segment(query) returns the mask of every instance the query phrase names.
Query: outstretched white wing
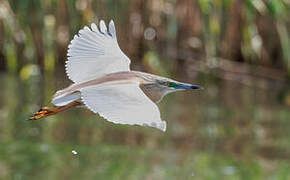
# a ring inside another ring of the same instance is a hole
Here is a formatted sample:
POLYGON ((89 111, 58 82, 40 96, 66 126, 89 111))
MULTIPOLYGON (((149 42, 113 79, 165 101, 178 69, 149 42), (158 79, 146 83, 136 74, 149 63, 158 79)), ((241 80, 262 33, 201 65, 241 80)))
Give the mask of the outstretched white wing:
POLYGON ((122 71, 129 71, 130 59, 123 53, 119 47, 116 36, 116 32, 114 24, 112 20, 110 21, 108 30, 103 20, 101 20, 99 25, 100 31, 95 23, 91 24, 91 29, 86 26, 80 30, 78 35, 75 35, 69 46, 68 53, 68 59, 66 62, 66 72, 68 76, 73 82, 77 83, 110 73, 122 71))
POLYGON ((111 122, 122 124, 137 125, 142 125, 154 127, 164 131, 166 130, 166 122, 161 120, 159 110, 156 104, 155 104, 143 93, 138 84, 116 84, 112 85, 89 87, 81 89, 81 95, 83 103, 92 111, 102 116, 106 119, 111 122))

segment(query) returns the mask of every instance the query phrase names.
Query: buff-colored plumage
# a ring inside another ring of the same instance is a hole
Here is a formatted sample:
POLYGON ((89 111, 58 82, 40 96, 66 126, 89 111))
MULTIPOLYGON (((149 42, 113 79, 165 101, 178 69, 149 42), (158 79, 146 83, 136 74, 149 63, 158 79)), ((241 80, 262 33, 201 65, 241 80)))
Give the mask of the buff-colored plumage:
POLYGON ((36 117, 30 119, 38 119, 45 116, 59 112, 58 109, 66 109, 77 105, 84 104, 87 108, 103 117, 109 121, 117 124, 144 125, 154 127, 164 131, 166 130, 166 122, 161 119, 159 110, 155 102, 159 102, 166 94, 177 90, 186 89, 200 89, 199 86, 178 82, 171 79, 136 71, 130 71, 130 59, 123 53, 118 44, 115 27, 113 21, 110 21, 108 30, 103 20, 100 20, 99 29, 95 23, 91 24, 91 28, 85 27, 79 31, 79 35, 75 35, 69 46, 68 53, 68 59, 66 63, 66 71, 67 75, 74 83, 70 86, 57 92, 53 97, 52 102, 56 107, 52 110, 48 108, 44 109, 36 113, 36 117))

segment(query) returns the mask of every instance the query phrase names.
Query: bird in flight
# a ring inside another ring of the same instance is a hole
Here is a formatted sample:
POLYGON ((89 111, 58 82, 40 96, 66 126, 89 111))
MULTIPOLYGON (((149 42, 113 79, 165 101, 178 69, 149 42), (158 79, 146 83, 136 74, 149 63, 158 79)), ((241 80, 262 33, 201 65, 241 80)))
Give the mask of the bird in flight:
POLYGON ((99 29, 96 24, 92 23, 90 28, 86 26, 79 31, 78 35, 75 35, 68 48, 68 58, 65 68, 68 78, 73 81, 72 85, 55 93, 51 101, 54 107, 46 107, 42 108, 31 117, 30 120, 35 120, 61 112, 76 106, 84 105, 90 110, 111 122, 119 124, 137 125, 150 126, 165 131, 166 129, 166 122, 161 120, 160 112, 156 104, 167 94, 176 91, 183 90, 202 89, 201 86, 183 83, 167 78, 147 73, 130 70, 130 60, 122 51, 119 47, 117 40, 114 22, 111 20, 107 29, 104 21, 100 20, 99 29))

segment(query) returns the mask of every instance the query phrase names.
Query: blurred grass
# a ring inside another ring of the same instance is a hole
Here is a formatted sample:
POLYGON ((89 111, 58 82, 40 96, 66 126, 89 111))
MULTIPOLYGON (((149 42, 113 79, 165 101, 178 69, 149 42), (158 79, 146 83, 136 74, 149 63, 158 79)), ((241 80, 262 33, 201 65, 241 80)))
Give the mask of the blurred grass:
MULTIPOLYGON (((133 62, 139 62, 145 55, 156 51, 160 54, 168 54, 173 57, 174 61, 192 60, 209 61, 214 57, 224 58, 234 61, 241 61, 248 64, 256 64, 281 70, 283 72, 289 72, 290 68, 289 21, 289 2, 285 0, 255 0, 251 1, 235 0, 218 1, 206 0, 193 1, 189 0, 179 1, 170 0, 146 1, 139 0, 135 1, 128 1, 124 0, 118 1, 101 1, 75 0, 71 1, 63 0, 58 1, 52 0, 43 1, 39 0, 26 1, 18 0, 2 0, 1 5, 1 12, 0 21, 2 25, 0 43, 0 60, 4 62, 0 64, 2 70, 7 65, 8 71, 17 72, 27 64, 38 64, 41 70, 53 71, 56 67, 62 69, 66 58, 66 48, 73 35, 77 33, 80 28, 93 22, 97 23, 99 19, 114 19, 116 23, 120 45, 125 52, 132 58, 133 62), (145 38, 145 32, 149 28, 156 33, 150 40, 145 38)), ((149 68, 157 64, 153 62, 149 68)))
MULTIPOLYGON (((288 179, 290 175, 289 169, 290 167, 288 162, 283 160, 279 161, 279 168, 273 168, 269 171, 265 170, 262 164, 255 160, 255 157, 241 160, 223 153, 197 152, 193 153, 189 152, 180 153, 163 149, 155 150, 140 148, 135 148, 119 145, 93 145, 89 146, 65 144, 50 144, 36 143, 24 141, 18 141, 11 143, 1 143, 0 150, 1 154, 5 154, 8 156, 0 158, 0 165, 7 164, 10 169, 1 169, 1 176, 5 179, 80 179, 163 179, 233 179, 249 179, 288 179), (78 155, 71 154, 72 149, 77 149, 78 155)), ((269 166, 277 163, 267 161, 269 166)))

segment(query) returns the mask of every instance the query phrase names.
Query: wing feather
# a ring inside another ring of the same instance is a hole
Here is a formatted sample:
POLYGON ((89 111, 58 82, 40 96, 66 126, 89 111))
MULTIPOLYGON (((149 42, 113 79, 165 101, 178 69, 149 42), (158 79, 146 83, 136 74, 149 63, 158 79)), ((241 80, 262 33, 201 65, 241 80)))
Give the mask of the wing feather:
POLYGON ((100 31, 105 34, 106 34, 107 30, 107 28, 103 20, 101 20, 100 23, 100 31))
POLYGON ((89 109, 95 113, 97 113, 106 119, 111 122, 120 124, 139 125, 144 125, 157 128, 163 131, 167 130, 166 129, 166 122, 161 120, 159 110, 156 104, 154 103, 143 93, 138 84, 113 84, 115 85, 97 86, 93 87, 89 87, 81 89, 81 97, 83 102, 89 109))
POLYGON ((78 83, 92 79, 107 74, 122 71, 130 71, 129 64, 130 66, 130 60, 122 51, 119 47, 116 37, 116 33, 115 28, 113 21, 110 21, 109 26, 109 31, 108 31, 104 21, 100 20, 99 29, 96 24, 92 23, 90 28, 86 26, 79 31, 78 35, 75 35, 73 39, 68 47, 68 59, 66 62, 66 72, 68 76, 73 82, 78 83))
POLYGON ((111 20, 109 24, 109 31, 113 38, 116 39, 116 32, 114 24, 115 23, 111 20))

